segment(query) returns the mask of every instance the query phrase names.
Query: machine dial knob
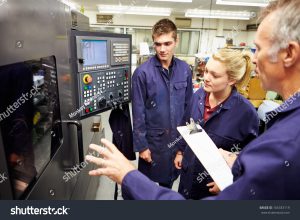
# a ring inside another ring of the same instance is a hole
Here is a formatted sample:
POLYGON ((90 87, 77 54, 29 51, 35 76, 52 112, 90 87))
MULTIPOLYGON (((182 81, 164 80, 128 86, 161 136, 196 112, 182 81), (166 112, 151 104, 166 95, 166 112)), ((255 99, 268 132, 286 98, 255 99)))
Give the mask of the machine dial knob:
POLYGON ((118 94, 120 98, 123 96, 122 91, 119 91, 118 94))
POLYGON ((98 105, 100 109, 106 107, 107 103, 106 99, 104 98, 106 97, 100 97, 98 100, 98 105))

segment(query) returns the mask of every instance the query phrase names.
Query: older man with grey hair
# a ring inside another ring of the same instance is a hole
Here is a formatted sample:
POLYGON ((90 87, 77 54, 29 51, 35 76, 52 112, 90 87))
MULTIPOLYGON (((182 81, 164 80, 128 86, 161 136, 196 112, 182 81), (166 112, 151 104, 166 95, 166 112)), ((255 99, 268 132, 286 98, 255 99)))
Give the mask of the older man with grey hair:
MULTIPOLYGON (((267 124, 268 130, 245 147, 232 166, 232 171, 234 178, 234 182, 215 197, 209 197, 209 199, 288 199, 300 199, 300 177, 299 173, 300 167, 300 95, 299 91, 300 87, 300 0, 279 0, 271 3, 262 13, 262 21, 255 36, 255 43, 257 48, 253 62, 256 66, 256 71, 261 79, 262 85, 266 90, 272 90, 278 93, 285 99, 280 109, 274 110, 278 113, 267 124)), ((105 175, 122 184, 123 198, 128 199, 172 199, 183 199, 181 195, 168 189, 158 186, 136 170, 110 142, 103 140, 104 145, 109 149, 102 148, 91 144, 91 148, 96 150, 105 157, 103 159, 88 156, 87 159, 103 167, 90 172, 90 175, 105 175)), ((225 159, 231 164, 227 155, 223 152, 225 159)))

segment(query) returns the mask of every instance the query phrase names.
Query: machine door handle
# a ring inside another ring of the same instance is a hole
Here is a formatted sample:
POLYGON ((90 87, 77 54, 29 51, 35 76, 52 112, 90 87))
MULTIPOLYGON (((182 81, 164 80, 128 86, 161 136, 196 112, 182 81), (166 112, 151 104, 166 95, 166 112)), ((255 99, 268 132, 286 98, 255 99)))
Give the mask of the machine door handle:
POLYGON ((77 130, 77 137, 78 147, 79 161, 80 165, 83 161, 84 163, 84 155, 83 148, 82 131, 82 125, 80 121, 72 120, 62 120, 60 121, 55 122, 58 123, 64 123, 68 125, 72 125, 71 124, 76 126, 77 130))

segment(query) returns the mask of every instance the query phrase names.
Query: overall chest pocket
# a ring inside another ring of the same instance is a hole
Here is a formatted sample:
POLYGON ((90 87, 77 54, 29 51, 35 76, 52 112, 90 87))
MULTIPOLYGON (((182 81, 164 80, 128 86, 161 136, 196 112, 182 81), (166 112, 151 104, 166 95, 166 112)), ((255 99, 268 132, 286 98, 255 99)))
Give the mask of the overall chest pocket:
POLYGON ((174 83, 174 89, 176 98, 180 103, 184 102, 185 98, 185 95, 187 86, 187 82, 178 82, 174 83))

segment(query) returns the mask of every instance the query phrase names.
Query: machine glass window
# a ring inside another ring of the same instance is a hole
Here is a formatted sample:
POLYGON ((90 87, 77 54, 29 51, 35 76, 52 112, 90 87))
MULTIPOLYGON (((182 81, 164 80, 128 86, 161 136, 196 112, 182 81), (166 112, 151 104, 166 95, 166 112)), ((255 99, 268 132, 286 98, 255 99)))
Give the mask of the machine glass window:
POLYGON ((15 199, 20 199, 39 177, 61 144, 62 137, 60 123, 60 114, 57 83, 57 77, 55 59, 54 55, 49 57, 6 65, 0 67, 0 73, 1 77, 0 86, 0 98, 1 102, 0 111, 0 119, 1 134, 3 141, 3 146, 5 154, 4 159, 7 163, 7 168, 12 186, 15 199))

